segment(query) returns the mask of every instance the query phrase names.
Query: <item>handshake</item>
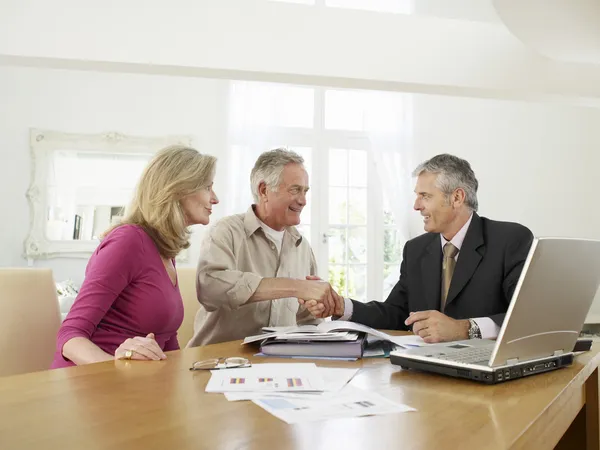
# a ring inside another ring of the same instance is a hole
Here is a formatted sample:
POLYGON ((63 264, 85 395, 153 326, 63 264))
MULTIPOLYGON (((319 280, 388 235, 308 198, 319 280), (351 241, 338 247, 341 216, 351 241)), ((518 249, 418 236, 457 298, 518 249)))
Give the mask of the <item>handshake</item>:
POLYGON ((322 280, 316 276, 307 276, 305 281, 298 281, 297 296, 299 304, 305 306, 308 311, 316 318, 323 318, 331 316, 343 316, 345 308, 344 298, 337 293, 328 282, 322 280))

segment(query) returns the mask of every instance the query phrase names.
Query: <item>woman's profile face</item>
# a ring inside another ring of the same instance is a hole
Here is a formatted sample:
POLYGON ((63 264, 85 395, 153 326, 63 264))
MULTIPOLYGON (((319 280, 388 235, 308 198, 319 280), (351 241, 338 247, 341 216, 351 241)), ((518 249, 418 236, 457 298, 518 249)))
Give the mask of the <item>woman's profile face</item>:
POLYGON ((209 224, 213 205, 220 203, 217 196, 213 189, 213 180, 210 184, 200 190, 186 196, 180 201, 187 221, 187 226, 199 224, 205 225, 209 224))

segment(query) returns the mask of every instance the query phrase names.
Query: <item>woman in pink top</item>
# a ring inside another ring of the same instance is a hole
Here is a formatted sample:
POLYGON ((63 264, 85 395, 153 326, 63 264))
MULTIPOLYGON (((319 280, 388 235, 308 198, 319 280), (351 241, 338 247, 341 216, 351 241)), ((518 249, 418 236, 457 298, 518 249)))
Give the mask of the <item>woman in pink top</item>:
POLYGON ((117 359, 156 360, 166 359, 165 351, 180 349, 176 332, 183 321, 183 304, 177 281, 175 258, 180 251, 189 247, 190 225, 209 223, 212 206, 219 202, 212 188, 216 161, 216 157, 200 154, 194 149, 182 146, 173 146, 160 151, 147 166, 139 181, 134 198, 122 223, 108 231, 89 261, 84 282, 74 304, 58 332, 56 352, 52 368, 57 368, 117 359))

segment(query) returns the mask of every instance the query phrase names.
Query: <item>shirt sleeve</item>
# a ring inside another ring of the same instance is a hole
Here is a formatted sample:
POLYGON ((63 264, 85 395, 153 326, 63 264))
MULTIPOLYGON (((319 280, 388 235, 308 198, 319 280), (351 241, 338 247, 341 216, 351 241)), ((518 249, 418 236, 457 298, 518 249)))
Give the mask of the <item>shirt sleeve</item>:
POLYGON ((351 319, 352 318, 353 308, 353 304, 350 298, 344 298, 344 305, 345 303, 344 310, 344 314, 340 317, 335 320, 340 320, 347 321, 351 319))
POLYGON ((208 312, 224 308, 234 310, 245 304, 257 289, 262 279, 260 275, 254 273, 237 270, 232 233, 223 229, 217 224, 209 233, 204 240, 201 247, 201 254, 198 267, 198 300, 208 312))
POLYGON ((481 317, 472 319, 476 322, 480 329, 482 339, 496 339, 498 336, 501 327, 497 325, 491 318, 487 317, 481 317))
MULTIPOLYGON (((303 305, 299 305, 299 308, 296 317, 297 325, 317 324, 323 321, 323 319, 318 319, 313 316, 303 305)), ((318 274, 316 259, 312 250, 310 247, 310 265, 309 274, 313 276, 317 276, 318 274)))
POLYGON ((144 257, 144 247, 142 237, 139 233, 144 232, 131 226, 122 226, 112 231, 101 243, 90 259, 86 271, 86 276, 76 300, 62 324, 57 337, 57 349, 61 355, 64 344, 72 338, 79 337, 90 339, 98 324, 106 314, 122 291, 140 272, 140 262, 144 257))

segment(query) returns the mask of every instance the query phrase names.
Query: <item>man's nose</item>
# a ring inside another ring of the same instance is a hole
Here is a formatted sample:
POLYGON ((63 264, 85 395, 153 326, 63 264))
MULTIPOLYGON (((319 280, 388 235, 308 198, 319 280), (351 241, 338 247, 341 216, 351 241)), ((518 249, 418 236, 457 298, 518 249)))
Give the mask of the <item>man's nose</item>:
POLYGON ((298 196, 298 198, 296 200, 301 206, 305 206, 307 204, 306 193, 300 193, 298 196))

